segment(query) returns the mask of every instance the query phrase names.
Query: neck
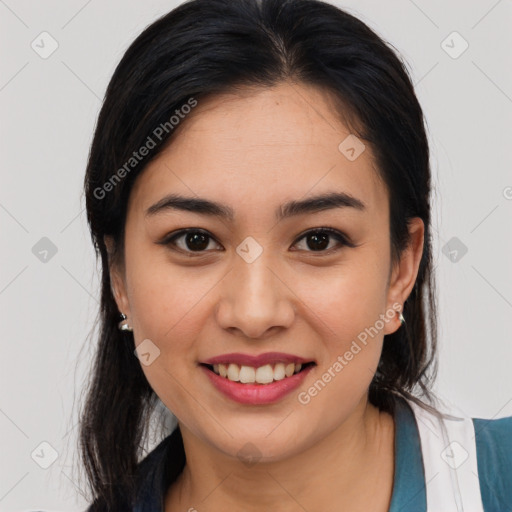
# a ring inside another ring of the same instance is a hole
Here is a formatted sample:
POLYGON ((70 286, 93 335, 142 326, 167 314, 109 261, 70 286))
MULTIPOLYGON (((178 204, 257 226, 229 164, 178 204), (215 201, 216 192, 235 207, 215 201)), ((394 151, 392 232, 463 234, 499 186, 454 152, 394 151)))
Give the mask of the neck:
POLYGON ((204 443, 180 423, 187 463, 180 477, 170 488, 166 498, 166 512, 173 510, 221 510, 231 506, 237 510, 256 511, 275 508, 277 502, 280 511, 313 510, 339 510, 341 504, 344 510, 357 510, 361 507, 372 505, 372 510, 388 510, 393 485, 394 445, 394 425, 392 417, 369 404, 366 395, 347 420, 328 435, 305 450, 285 459, 271 462, 258 462, 251 466, 235 457, 231 457, 204 443))

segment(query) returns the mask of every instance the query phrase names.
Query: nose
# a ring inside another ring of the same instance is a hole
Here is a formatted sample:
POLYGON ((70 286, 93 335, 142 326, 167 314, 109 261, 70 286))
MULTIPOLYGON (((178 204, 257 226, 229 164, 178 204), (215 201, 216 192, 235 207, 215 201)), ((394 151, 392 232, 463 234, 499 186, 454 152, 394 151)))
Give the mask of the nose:
POLYGON ((264 253, 254 261, 249 263, 240 258, 235 261, 234 266, 224 279, 220 298, 216 308, 217 322, 222 328, 247 338, 265 338, 276 330, 289 327, 293 323, 295 315, 295 309, 294 304, 295 296, 283 277, 267 260, 264 253))

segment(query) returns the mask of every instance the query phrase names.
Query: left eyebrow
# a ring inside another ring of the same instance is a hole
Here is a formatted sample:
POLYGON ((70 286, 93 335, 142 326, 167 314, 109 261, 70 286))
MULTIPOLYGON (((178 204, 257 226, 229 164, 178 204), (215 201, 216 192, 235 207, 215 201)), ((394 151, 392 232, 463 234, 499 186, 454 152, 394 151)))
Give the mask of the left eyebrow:
MULTIPOLYGON (((302 200, 293 200, 285 203, 276 209, 275 214, 275 218, 279 221, 283 219, 308 213, 314 213, 336 208, 352 208, 363 212, 367 209, 365 203, 359 199, 345 192, 333 192, 319 195, 302 200)), ((233 221, 235 216, 232 208, 223 204, 203 198, 182 196, 177 194, 169 194, 148 208, 145 213, 145 217, 151 217, 159 213, 170 210, 186 211, 233 221)))

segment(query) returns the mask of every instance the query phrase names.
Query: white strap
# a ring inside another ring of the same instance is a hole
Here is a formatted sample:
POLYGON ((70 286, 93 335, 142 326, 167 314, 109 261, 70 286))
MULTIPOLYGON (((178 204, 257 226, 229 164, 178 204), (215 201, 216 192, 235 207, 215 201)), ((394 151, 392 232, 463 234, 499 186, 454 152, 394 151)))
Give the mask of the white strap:
POLYGON ((474 426, 471 418, 461 417, 454 419, 439 418, 408 399, 409 404, 413 408, 420 435, 425 475, 427 506, 427 512, 484 512, 481 496, 478 474, 475 435, 474 426))

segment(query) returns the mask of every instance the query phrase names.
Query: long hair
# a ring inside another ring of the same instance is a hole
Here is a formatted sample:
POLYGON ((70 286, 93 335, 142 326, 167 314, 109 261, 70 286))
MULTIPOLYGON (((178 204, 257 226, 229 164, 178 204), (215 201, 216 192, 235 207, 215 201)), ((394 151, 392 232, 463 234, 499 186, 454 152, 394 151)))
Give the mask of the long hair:
MULTIPOLYGON (((118 330, 119 313, 111 289, 108 256, 103 236, 110 235, 116 242, 112 260, 123 263, 125 218, 130 191, 136 178, 180 130, 173 130, 169 120, 193 101, 245 87, 271 87, 284 81, 315 85, 336 98, 336 112, 354 134, 370 146, 376 158, 378 172, 387 187, 390 199, 390 234, 392 261, 396 262, 409 241, 408 222, 413 217, 421 217, 425 227, 423 252, 414 288, 404 305, 405 326, 384 338, 381 360, 369 390, 369 401, 382 410, 392 411, 397 394, 422 403, 419 396, 432 403, 431 384, 436 372, 437 325, 431 239, 431 177, 425 121, 406 66, 394 49, 359 19, 334 6, 318 0, 189 0, 148 26, 127 49, 109 83, 93 137, 84 182, 87 217, 96 254, 101 261, 101 301, 98 316, 98 337, 92 373, 80 419, 80 454, 97 510, 128 510, 133 505, 136 470, 157 397, 147 381, 135 354, 132 334, 118 330), (147 155, 133 154, 147 144, 150 136, 153 145, 147 155)), ((177 475, 184 463, 182 438, 177 431, 170 464, 177 475)))

